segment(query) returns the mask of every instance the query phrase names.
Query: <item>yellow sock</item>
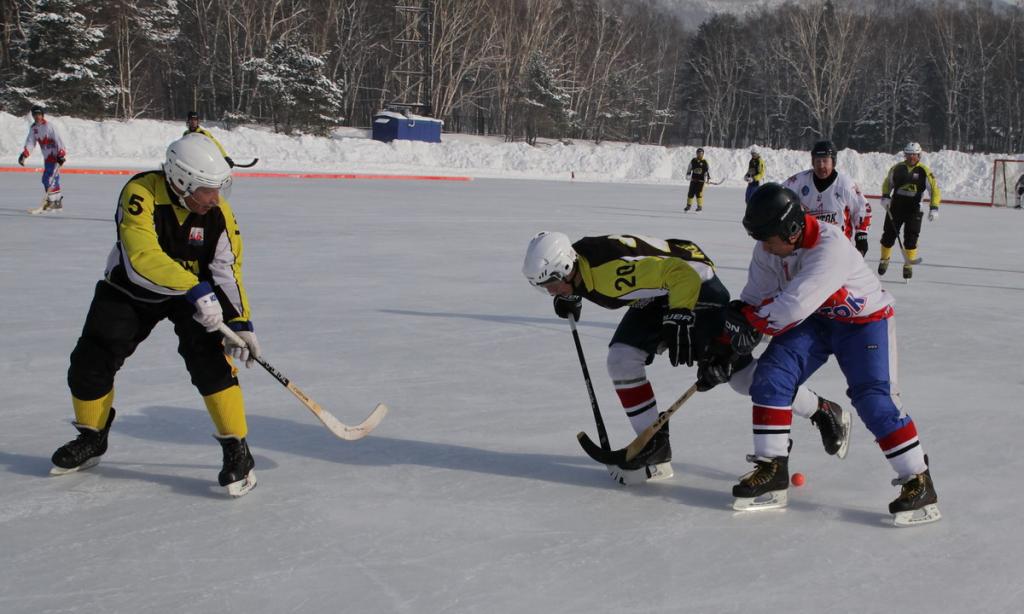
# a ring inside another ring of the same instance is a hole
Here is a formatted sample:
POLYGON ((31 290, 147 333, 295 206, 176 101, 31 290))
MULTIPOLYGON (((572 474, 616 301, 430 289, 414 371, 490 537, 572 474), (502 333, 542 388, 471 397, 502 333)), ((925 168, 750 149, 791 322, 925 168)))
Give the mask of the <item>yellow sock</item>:
POLYGON ((692 198, 688 198, 687 201, 687 206, 692 206, 693 202, 693 200, 692 198))
POLYGON ((883 245, 881 246, 880 259, 883 260, 889 260, 891 256, 892 247, 887 247, 883 245))
POLYGON ((94 400, 84 400, 76 398, 72 394, 72 402, 75 414, 76 423, 100 430, 105 426, 114 400, 114 392, 113 388, 106 395, 94 400))
POLYGON ((697 205, 698 207, 702 207, 703 203, 703 199, 702 197, 698 197, 697 200, 697 205))
POLYGON ((247 427, 244 409, 244 401, 241 390, 237 384, 222 391, 203 397, 205 404, 219 436, 235 436, 243 439, 247 434, 247 427))
POLYGON ((917 254, 918 250, 915 248, 916 249, 912 249, 906 250, 906 253, 908 261, 911 262, 915 261, 917 258, 917 254))

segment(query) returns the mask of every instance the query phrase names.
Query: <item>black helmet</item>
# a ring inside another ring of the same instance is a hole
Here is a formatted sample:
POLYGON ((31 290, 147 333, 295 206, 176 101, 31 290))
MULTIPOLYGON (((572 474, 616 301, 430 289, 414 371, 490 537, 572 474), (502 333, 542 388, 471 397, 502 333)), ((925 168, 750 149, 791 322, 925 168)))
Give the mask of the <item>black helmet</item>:
POLYGON ((41 114, 45 114, 45 108, 41 106, 37 105, 31 108, 31 115, 41 114))
POLYGON ((697 154, 702 154, 704 153, 704 149, 702 147, 698 147, 696 151, 697 154))
POLYGON ((788 188, 776 183, 765 183, 753 192, 747 204, 743 224, 749 235, 756 240, 763 241, 773 236, 788 238, 800 232, 805 226, 804 212, 797 194, 788 188))
POLYGON ((828 140, 823 140, 815 143, 811 150, 811 159, 821 157, 831 157, 834 163, 836 160, 836 151, 832 142, 828 140))
POLYGON ((187 115, 187 120, 197 119, 198 121, 199 117, 197 111, 189 111, 187 115))

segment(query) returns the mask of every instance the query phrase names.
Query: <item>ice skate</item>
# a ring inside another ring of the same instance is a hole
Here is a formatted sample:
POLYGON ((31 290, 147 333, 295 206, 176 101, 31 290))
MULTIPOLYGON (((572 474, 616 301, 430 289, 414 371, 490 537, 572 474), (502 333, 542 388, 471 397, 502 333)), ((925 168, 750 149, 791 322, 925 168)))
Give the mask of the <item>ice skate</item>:
POLYGON ((220 486, 226 487, 227 493, 233 497, 241 497, 247 493, 256 486, 256 477, 254 471, 254 460, 251 454, 245 438, 240 438, 233 436, 215 436, 223 450, 223 467, 218 476, 220 486))
POLYGON ((698 205, 696 209, 696 212, 702 212, 703 208, 701 205, 698 205))
POLYGON ((781 508, 786 506, 788 502, 788 487, 789 483, 788 464, 788 457, 765 458, 748 455, 746 459, 756 465, 754 470, 740 478, 739 483, 733 487, 732 494, 736 498, 733 504, 733 509, 739 511, 756 511, 781 508))
POLYGON ((824 448, 827 454, 836 456, 840 459, 844 459, 848 453, 849 437, 852 420, 850 413, 837 404, 819 396, 817 411, 809 418, 819 430, 824 448))
POLYGON ((908 262, 908 263, 904 264, 902 274, 904 280, 908 280, 912 278, 913 274, 913 269, 912 265, 908 262))
POLYGON ((885 274, 888 268, 889 264, 889 259, 880 259, 878 267, 878 275, 881 276, 885 274))
POLYGON ((56 450, 51 458, 53 466, 50 470, 50 475, 62 475, 87 469, 96 465, 107 449, 108 434, 116 412, 111 408, 104 428, 99 430, 79 423, 73 423, 80 434, 76 439, 65 444, 56 450))
POLYGON ((909 527, 934 522, 941 519, 941 514, 937 506, 937 495, 930 474, 930 470, 926 469, 924 473, 893 479, 892 484, 901 486, 900 496, 889 504, 889 511, 893 516, 894 525, 898 527, 909 527))
POLYGON ((607 465, 610 474, 615 481, 623 485, 637 485, 649 481, 655 481, 669 479, 674 475, 671 465, 671 448, 669 438, 668 423, 666 423, 645 446, 635 458, 621 466, 607 465))
POLYGON ((685 207, 683 212, 687 212, 691 210, 691 204, 688 203, 685 207))

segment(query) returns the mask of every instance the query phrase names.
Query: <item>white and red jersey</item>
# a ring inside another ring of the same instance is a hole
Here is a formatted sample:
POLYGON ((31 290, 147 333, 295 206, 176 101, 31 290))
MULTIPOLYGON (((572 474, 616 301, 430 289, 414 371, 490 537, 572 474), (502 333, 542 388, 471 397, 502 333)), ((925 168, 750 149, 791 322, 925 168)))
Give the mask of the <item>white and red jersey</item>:
POLYGON ((39 146, 45 162, 50 163, 56 162, 58 158, 66 157, 66 151, 62 140, 59 134, 50 122, 44 120, 40 123, 33 123, 30 127, 25 143, 23 153, 27 159, 37 143, 39 146))
POLYGON ((784 186, 798 194, 802 205, 807 212, 819 220, 839 226, 848 238, 853 238, 855 232, 867 232, 871 222, 871 208, 855 181, 849 176, 837 171, 835 180, 821 193, 815 186, 813 170, 806 170, 792 176, 785 181, 784 186))
POLYGON ((837 226, 821 223, 809 213, 805 215, 806 226, 801 243, 793 253, 785 257, 776 256, 764 250, 762 242, 756 242, 748 272, 747 282, 739 298, 753 308, 747 315, 752 324, 762 332, 771 335, 780 334, 813 315, 846 322, 866 322, 888 318, 893 315, 894 297, 883 289, 879 280, 865 263, 862 256, 837 226))

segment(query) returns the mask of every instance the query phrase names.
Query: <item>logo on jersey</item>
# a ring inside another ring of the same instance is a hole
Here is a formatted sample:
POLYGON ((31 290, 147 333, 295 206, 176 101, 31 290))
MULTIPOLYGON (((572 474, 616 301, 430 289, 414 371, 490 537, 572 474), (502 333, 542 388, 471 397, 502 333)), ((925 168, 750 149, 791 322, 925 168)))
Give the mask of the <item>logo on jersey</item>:
POLYGON ((189 245, 200 246, 204 244, 204 227, 193 227, 190 228, 188 240, 189 245))
POLYGON ((810 190, 809 186, 805 185, 804 185, 801 190, 801 194, 802 196, 806 196, 809 194, 810 190))

